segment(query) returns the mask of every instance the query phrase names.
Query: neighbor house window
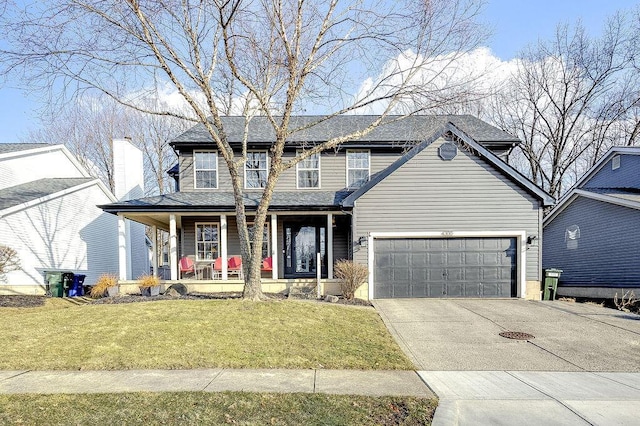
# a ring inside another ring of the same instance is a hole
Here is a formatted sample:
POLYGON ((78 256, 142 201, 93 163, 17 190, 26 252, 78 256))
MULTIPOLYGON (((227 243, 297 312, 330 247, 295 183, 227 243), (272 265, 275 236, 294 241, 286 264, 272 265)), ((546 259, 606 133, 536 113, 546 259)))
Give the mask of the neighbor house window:
POLYGON ((264 188, 266 185, 268 171, 267 152, 263 151, 257 151, 253 152, 247 152, 247 159, 245 165, 245 189, 258 188, 264 188))
POLYGON ((218 184, 217 167, 217 153, 215 152, 196 151, 194 152, 195 162, 195 188, 217 188, 218 184))
POLYGON ((201 260, 214 261, 219 255, 219 229, 217 223, 196 223, 196 260, 201 260))
POLYGON ((301 189, 304 188, 320 188, 320 154, 315 154, 297 164, 297 187, 301 189))
MULTIPOLYGON (((270 241, 269 224, 265 222, 263 230, 262 254, 262 259, 264 259, 271 256, 270 245, 270 241)), ((253 246, 254 236, 254 222, 250 222, 247 224, 248 228, 250 241, 250 245, 253 246)))
POLYGON ((361 186, 369 180, 370 168, 370 152, 367 150, 347 150, 346 156, 347 158, 347 188, 357 188, 361 186))

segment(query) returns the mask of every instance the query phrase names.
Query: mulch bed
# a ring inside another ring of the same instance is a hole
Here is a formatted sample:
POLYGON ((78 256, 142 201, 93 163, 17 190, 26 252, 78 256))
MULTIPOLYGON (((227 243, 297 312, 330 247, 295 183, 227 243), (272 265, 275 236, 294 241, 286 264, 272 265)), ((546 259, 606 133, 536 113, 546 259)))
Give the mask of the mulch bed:
POLYGON ((8 307, 12 308, 21 307, 37 307, 45 305, 46 298, 47 297, 43 296, 15 295, 5 295, 0 297, 0 307, 8 307))
MULTIPOLYGON (((92 304, 117 304, 128 303, 149 302, 165 300, 216 300, 239 299, 242 297, 242 293, 194 293, 180 296, 161 295, 152 297, 147 297, 139 295, 121 295, 114 297, 105 297, 91 301, 92 304)), ((47 297, 43 296, 10 295, 0 296, 0 308, 4 307, 17 308, 29 308, 44 306, 47 297)), ((357 306, 372 306, 370 302, 362 299, 354 299, 350 301, 342 298, 340 298, 336 304, 357 306)), ((287 296, 280 293, 267 293, 266 296, 273 300, 285 300, 287 296)), ((313 299, 313 300, 324 303, 322 299, 313 299)))

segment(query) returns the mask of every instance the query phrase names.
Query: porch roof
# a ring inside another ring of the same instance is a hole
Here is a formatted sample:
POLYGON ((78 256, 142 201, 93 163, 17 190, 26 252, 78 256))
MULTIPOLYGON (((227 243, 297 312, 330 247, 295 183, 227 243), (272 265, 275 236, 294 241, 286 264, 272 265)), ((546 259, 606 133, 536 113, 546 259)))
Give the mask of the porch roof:
MULTIPOLYGON (((180 192, 144 198, 98 206, 107 212, 114 214, 121 212, 176 212, 195 211, 218 212, 235 210, 233 192, 201 192, 180 192)), ((343 201, 352 191, 297 191, 295 192, 274 192, 269 208, 270 211, 328 210, 333 210, 340 207, 343 201)), ((262 192, 249 192, 244 194, 245 207, 250 209, 258 206, 262 192)))

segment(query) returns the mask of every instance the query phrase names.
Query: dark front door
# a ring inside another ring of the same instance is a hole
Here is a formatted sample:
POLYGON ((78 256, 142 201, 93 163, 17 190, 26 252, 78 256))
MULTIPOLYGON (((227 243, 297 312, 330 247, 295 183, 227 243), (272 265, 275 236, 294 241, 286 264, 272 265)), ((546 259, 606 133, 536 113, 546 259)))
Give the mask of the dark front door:
POLYGON ((319 220, 307 220, 299 222, 285 222, 284 226, 285 278, 310 277, 316 277, 317 271, 317 253, 321 254, 321 268, 322 276, 326 278, 326 225, 319 220))

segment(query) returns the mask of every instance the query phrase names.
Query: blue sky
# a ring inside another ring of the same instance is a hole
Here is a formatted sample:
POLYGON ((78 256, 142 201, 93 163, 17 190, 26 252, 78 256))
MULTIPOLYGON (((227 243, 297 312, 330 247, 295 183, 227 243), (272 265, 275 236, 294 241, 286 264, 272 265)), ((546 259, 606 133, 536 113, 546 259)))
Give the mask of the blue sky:
MULTIPOLYGON (((629 9, 640 3, 633 0, 488 0, 484 11, 483 20, 493 29, 493 37, 486 43, 494 54, 503 60, 512 59, 518 51, 530 43, 534 43, 540 38, 549 38, 553 33, 557 24, 566 22, 573 23, 579 18, 592 34, 597 35, 606 17, 619 10, 629 9)), ((25 139, 29 130, 37 127, 39 102, 41 95, 33 94, 28 95, 15 88, 17 83, 9 81, 0 87, 0 143, 9 142, 29 142, 25 139)))

